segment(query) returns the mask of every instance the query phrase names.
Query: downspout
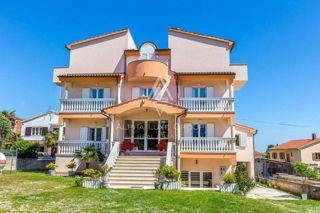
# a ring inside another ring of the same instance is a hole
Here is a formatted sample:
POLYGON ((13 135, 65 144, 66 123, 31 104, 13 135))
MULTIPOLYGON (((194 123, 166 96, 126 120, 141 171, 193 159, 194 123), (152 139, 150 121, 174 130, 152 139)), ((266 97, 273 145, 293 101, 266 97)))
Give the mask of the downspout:
MULTIPOLYGON (((177 136, 176 147, 175 145, 176 160, 176 169, 178 169, 178 167, 180 156, 179 151, 178 153, 179 147, 179 141, 177 136)), ((187 114, 188 110, 186 109, 185 108, 184 112, 183 112, 176 117, 175 125, 176 124, 177 124, 179 117, 180 117, 187 114)), ((180 127, 180 122, 178 127, 179 129, 180 127)), ((177 129, 176 131, 176 136, 177 134, 177 129)))
POLYGON ((255 152, 255 136, 258 132, 257 128, 256 131, 253 135, 253 173, 255 178, 255 154, 254 156, 255 152))
MULTIPOLYGON (((103 108, 101 111, 101 113, 102 115, 108 118, 109 118, 109 130, 108 134, 109 138, 110 138, 111 131, 110 133, 111 122, 113 122, 111 116, 104 112, 103 108)), ((108 146, 108 154, 111 150, 109 149, 111 149, 111 145, 112 141, 109 141, 108 146)))

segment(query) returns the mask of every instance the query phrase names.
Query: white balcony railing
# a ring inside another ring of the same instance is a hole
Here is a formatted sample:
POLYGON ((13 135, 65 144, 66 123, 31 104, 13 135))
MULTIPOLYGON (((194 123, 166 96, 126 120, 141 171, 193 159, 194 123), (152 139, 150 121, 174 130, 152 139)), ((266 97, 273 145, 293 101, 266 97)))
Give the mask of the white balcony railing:
POLYGON ((114 105, 116 102, 114 98, 109 98, 107 99, 64 99, 60 100, 61 106, 61 112, 99 112, 102 110, 101 109, 114 105))
POLYGON ((186 137, 182 137, 181 140, 180 147, 180 151, 183 152, 215 152, 220 153, 231 152, 235 152, 235 138, 218 138, 214 137, 210 138, 200 138, 186 137))
POLYGON ((107 154, 108 152, 108 141, 103 142, 97 141, 72 141, 67 140, 65 141, 58 141, 58 149, 57 154, 73 154, 77 151, 82 149, 82 148, 90 145, 94 145, 96 147, 94 148, 100 149, 100 150, 103 154, 107 154))
POLYGON ((189 112, 215 112, 213 111, 220 112, 233 112, 234 110, 234 99, 232 98, 180 98, 179 101, 179 105, 187 108, 189 112))

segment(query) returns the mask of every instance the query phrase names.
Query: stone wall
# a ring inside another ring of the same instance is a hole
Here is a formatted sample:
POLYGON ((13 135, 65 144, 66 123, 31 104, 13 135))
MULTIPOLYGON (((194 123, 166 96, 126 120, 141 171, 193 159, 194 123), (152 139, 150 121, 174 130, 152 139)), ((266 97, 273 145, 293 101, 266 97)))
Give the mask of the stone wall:
MULTIPOLYGON (((291 192, 295 194, 301 194, 302 192, 303 180, 301 177, 290 175, 280 174, 276 174, 271 178, 267 180, 267 183, 272 186, 279 189, 291 192)), ((320 181, 317 181, 307 180, 304 185, 305 191, 308 195, 308 199, 309 198, 320 200, 320 181)))
POLYGON ((56 161, 52 160, 35 159, 27 158, 18 158, 17 161, 17 169, 20 170, 24 171, 31 170, 42 170, 46 169, 45 167, 48 163, 53 162, 53 163, 56 161))

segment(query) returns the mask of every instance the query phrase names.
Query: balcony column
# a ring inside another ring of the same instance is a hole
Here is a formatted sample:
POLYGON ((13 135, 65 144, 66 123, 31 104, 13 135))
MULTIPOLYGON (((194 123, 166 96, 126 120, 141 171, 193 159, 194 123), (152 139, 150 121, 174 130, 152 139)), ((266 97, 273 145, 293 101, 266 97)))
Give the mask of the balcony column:
POLYGON ((176 119, 175 119, 177 123, 175 125, 176 130, 177 128, 176 135, 177 133, 176 137, 177 141, 176 139, 176 158, 177 163, 176 167, 178 168, 176 168, 179 172, 180 170, 180 165, 181 161, 180 156, 181 156, 180 151, 180 146, 181 134, 180 117, 177 118, 177 115, 175 115, 176 119))
POLYGON ((110 115, 110 127, 109 142, 109 154, 111 151, 113 146, 114 140, 114 115, 110 115))
POLYGON ((121 81, 117 82, 117 104, 121 103, 121 87, 123 80, 122 76, 121 78, 120 76, 120 80, 121 81))
MULTIPOLYGON (((231 125, 231 138, 235 138, 235 126, 233 125, 231 125)), ((235 153, 236 149, 236 146, 235 141, 233 141, 232 149, 235 153)))
MULTIPOLYGON (((230 98, 234 98, 234 88, 233 81, 231 80, 228 81, 229 89, 229 96, 230 98)), ((231 104, 231 110, 234 111, 234 101, 232 101, 231 104)))
MULTIPOLYGON (((61 95, 60 99, 63 100, 65 99, 66 93, 66 85, 65 87, 66 83, 64 82, 60 83, 62 84, 61 87, 61 95)), ((63 103, 64 102, 60 101, 60 111, 63 111, 63 103)))
POLYGON ((58 137, 58 141, 62 141, 63 139, 63 125, 59 126, 59 132, 58 137))

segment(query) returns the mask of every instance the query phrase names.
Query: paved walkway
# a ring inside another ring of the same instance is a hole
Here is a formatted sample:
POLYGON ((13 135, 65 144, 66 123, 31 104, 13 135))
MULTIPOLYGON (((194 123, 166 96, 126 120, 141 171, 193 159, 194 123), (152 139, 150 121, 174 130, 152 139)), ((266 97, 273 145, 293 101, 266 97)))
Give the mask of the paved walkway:
POLYGON ((264 199, 281 200, 299 200, 300 198, 296 196, 290 194, 276 189, 263 187, 261 186, 257 186, 247 194, 248 199, 249 198, 258 199, 264 199))

